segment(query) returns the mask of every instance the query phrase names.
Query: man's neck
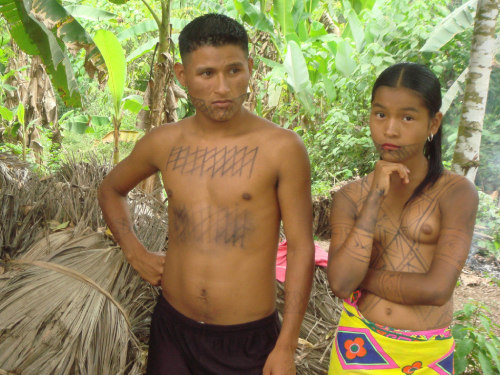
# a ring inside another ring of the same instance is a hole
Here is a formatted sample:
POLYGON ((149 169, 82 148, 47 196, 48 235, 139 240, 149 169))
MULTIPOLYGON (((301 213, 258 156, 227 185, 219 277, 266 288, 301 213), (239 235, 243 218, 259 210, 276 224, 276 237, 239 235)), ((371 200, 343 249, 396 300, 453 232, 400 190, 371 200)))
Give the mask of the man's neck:
POLYGON ((234 116, 227 120, 219 121, 212 119, 202 113, 196 113, 193 117, 193 130, 197 133, 204 136, 227 136, 237 134, 241 132, 246 126, 251 113, 242 107, 234 116))

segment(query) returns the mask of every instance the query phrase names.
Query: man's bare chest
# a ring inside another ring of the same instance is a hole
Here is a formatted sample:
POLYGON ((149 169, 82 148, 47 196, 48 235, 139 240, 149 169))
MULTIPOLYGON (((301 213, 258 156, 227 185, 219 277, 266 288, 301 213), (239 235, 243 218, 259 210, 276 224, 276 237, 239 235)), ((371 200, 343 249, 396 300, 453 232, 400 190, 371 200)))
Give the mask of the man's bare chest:
POLYGON ((175 201, 187 204, 196 204, 200 202, 229 205, 233 204, 255 202, 260 198, 272 191, 276 176, 273 166, 269 164, 265 151, 255 143, 243 144, 239 143, 211 146, 192 144, 185 144, 172 147, 167 154, 162 171, 162 179, 170 201, 175 201))
POLYGON ((168 154, 165 166, 165 173, 180 177, 196 179, 222 179, 226 180, 233 179, 248 179, 252 177, 259 154, 262 154, 257 145, 248 145, 242 144, 209 146, 205 145, 187 144, 172 147, 168 154))
POLYGON ((172 239, 184 242, 192 242, 244 248, 260 223, 260 218, 264 215, 276 216, 278 209, 276 198, 276 173, 272 164, 267 161, 265 151, 257 145, 249 144, 237 144, 209 146, 187 144, 172 147, 167 156, 162 174, 163 183, 168 197, 169 221, 169 231, 172 239))

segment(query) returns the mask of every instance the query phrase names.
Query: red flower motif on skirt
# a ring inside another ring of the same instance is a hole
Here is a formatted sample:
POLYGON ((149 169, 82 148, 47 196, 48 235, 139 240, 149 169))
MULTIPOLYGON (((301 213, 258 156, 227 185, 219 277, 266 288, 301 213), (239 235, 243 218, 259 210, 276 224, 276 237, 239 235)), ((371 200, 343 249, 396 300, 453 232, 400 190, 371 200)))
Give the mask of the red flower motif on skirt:
POLYGON ((363 347, 365 342, 362 338, 358 337, 353 340, 346 340, 344 344, 344 348, 346 349, 346 357, 351 360, 357 357, 364 357, 367 353, 366 349, 363 347))
POLYGON ((422 363, 421 361, 417 361, 410 365, 403 367, 402 372, 405 374, 411 375, 412 374, 416 371, 422 368, 422 363))

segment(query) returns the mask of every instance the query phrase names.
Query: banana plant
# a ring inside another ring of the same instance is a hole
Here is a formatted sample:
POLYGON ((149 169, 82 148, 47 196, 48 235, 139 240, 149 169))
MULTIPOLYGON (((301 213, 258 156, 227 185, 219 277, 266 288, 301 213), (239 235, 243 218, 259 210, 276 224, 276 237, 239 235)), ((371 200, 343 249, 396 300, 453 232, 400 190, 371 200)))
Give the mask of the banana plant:
POLYGON ((57 0, 0 0, 0 14, 7 20, 11 36, 22 51, 29 55, 40 55, 54 86, 67 106, 74 107, 82 107, 81 97, 74 74, 69 57, 69 52, 75 52, 83 48, 87 51, 87 63, 86 67, 90 72, 98 68, 92 65, 92 61, 96 61, 100 59, 96 53, 95 46, 90 36, 67 9, 57 0), (88 58, 94 56, 93 60, 88 58))
MULTIPOLYGON (((138 126, 148 131, 164 122, 171 122, 177 120, 176 108, 172 105, 175 100, 168 100, 174 96, 173 85, 173 46, 171 42, 171 0, 161 0, 157 1, 161 10, 160 14, 145 0, 141 0, 151 14, 153 20, 131 29, 120 36, 123 39, 136 33, 151 31, 156 27, 158 31, 158 39, 151 40, 134 51, 127 57, 127 61, 131 61, 154 48, 155 52, 155 63, 147 89, 144 95, 144 104, 149 110, 141 112, 138 117, 138 126)), ((129 0, 108 0, 111 2, 118 5, 126 4, 129 0)))
POLYGON ((105 30, 98 30, 94 36, 94 41, 103 56, 108 72, 108 78, 107 85, 112 97, 113 107, 113 112, 112 121, 114 129, 114 138, 113 161, 115 165, 119 162, 119 135, 122 117, 123 101, 122 101, 125 89, 127 70, 124 51, 116 36, 112 32, 105 30))
POLYGON ((422 47, 420 51, 423 52, 436 52, 438 51, 458 34, 471 27, 474 22, 474 18, 475 8, 477 4, 477 0, 470 0, 452 12, 446 17, 434 28, 426 42, 422 47))

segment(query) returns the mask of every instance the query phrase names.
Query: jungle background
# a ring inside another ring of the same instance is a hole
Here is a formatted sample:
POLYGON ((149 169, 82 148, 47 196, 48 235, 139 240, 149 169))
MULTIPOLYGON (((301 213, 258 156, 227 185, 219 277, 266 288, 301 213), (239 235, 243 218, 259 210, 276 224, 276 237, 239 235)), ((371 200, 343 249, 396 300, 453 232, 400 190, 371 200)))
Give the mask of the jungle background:
MULTIPOLYGON (((300 134, 308 150, 312 168, 315 234, 318 245, 328 249, 328 221, 330 197, 344 182, 369 174, 377 158, 367 126, 371 87, 378 73, 395 62, 409 61, 427 64, 440 79, 443 89, 443 154, 445 166, 455 170, 458 134, 466 101, 465 93, 474 37, 477 0, 329 0, 213 0, 209 1, 85 0, 0 0, 0 374, 141 374, 144 370, 150 314, 158 291, 141 281, 128 265, 107 230, 96 201, 96 187, 113 164, 129 154, 138 138, 153 127, 193 114, 193 108, 172 75, 172 62, 180 60, 176 46, 179 32, 194 17, 209 12, 224 13, 241 21, 249 32, 251 53, 255 63, 246 106, 257 114, 300 134)), ((456 374, 500 373, 499 309, 500 257, 500 101, 499 26, 496 22, 485 113, 479 129, 481 146, 463 136, 465 143, 477 148, 480 156, 466 162, 467 168, 478 167, 473 179, 481 196, 471 255, 456 290, 457 308, 453 333, 457 343, 456 374)), ((323 268, 317 268, 311 302, 303 324, 297 358, 298 374, 326 374, 330 349, 341 305, 329 290, 323 268)), ((152 179, 129 194, 138 235, 152 251, 165 251, 169 235, 159 236, 167 227, 166 203, 157 179, 152 179)), ((280 309, 283 303, 283 286, 277 282, 280 309)))

